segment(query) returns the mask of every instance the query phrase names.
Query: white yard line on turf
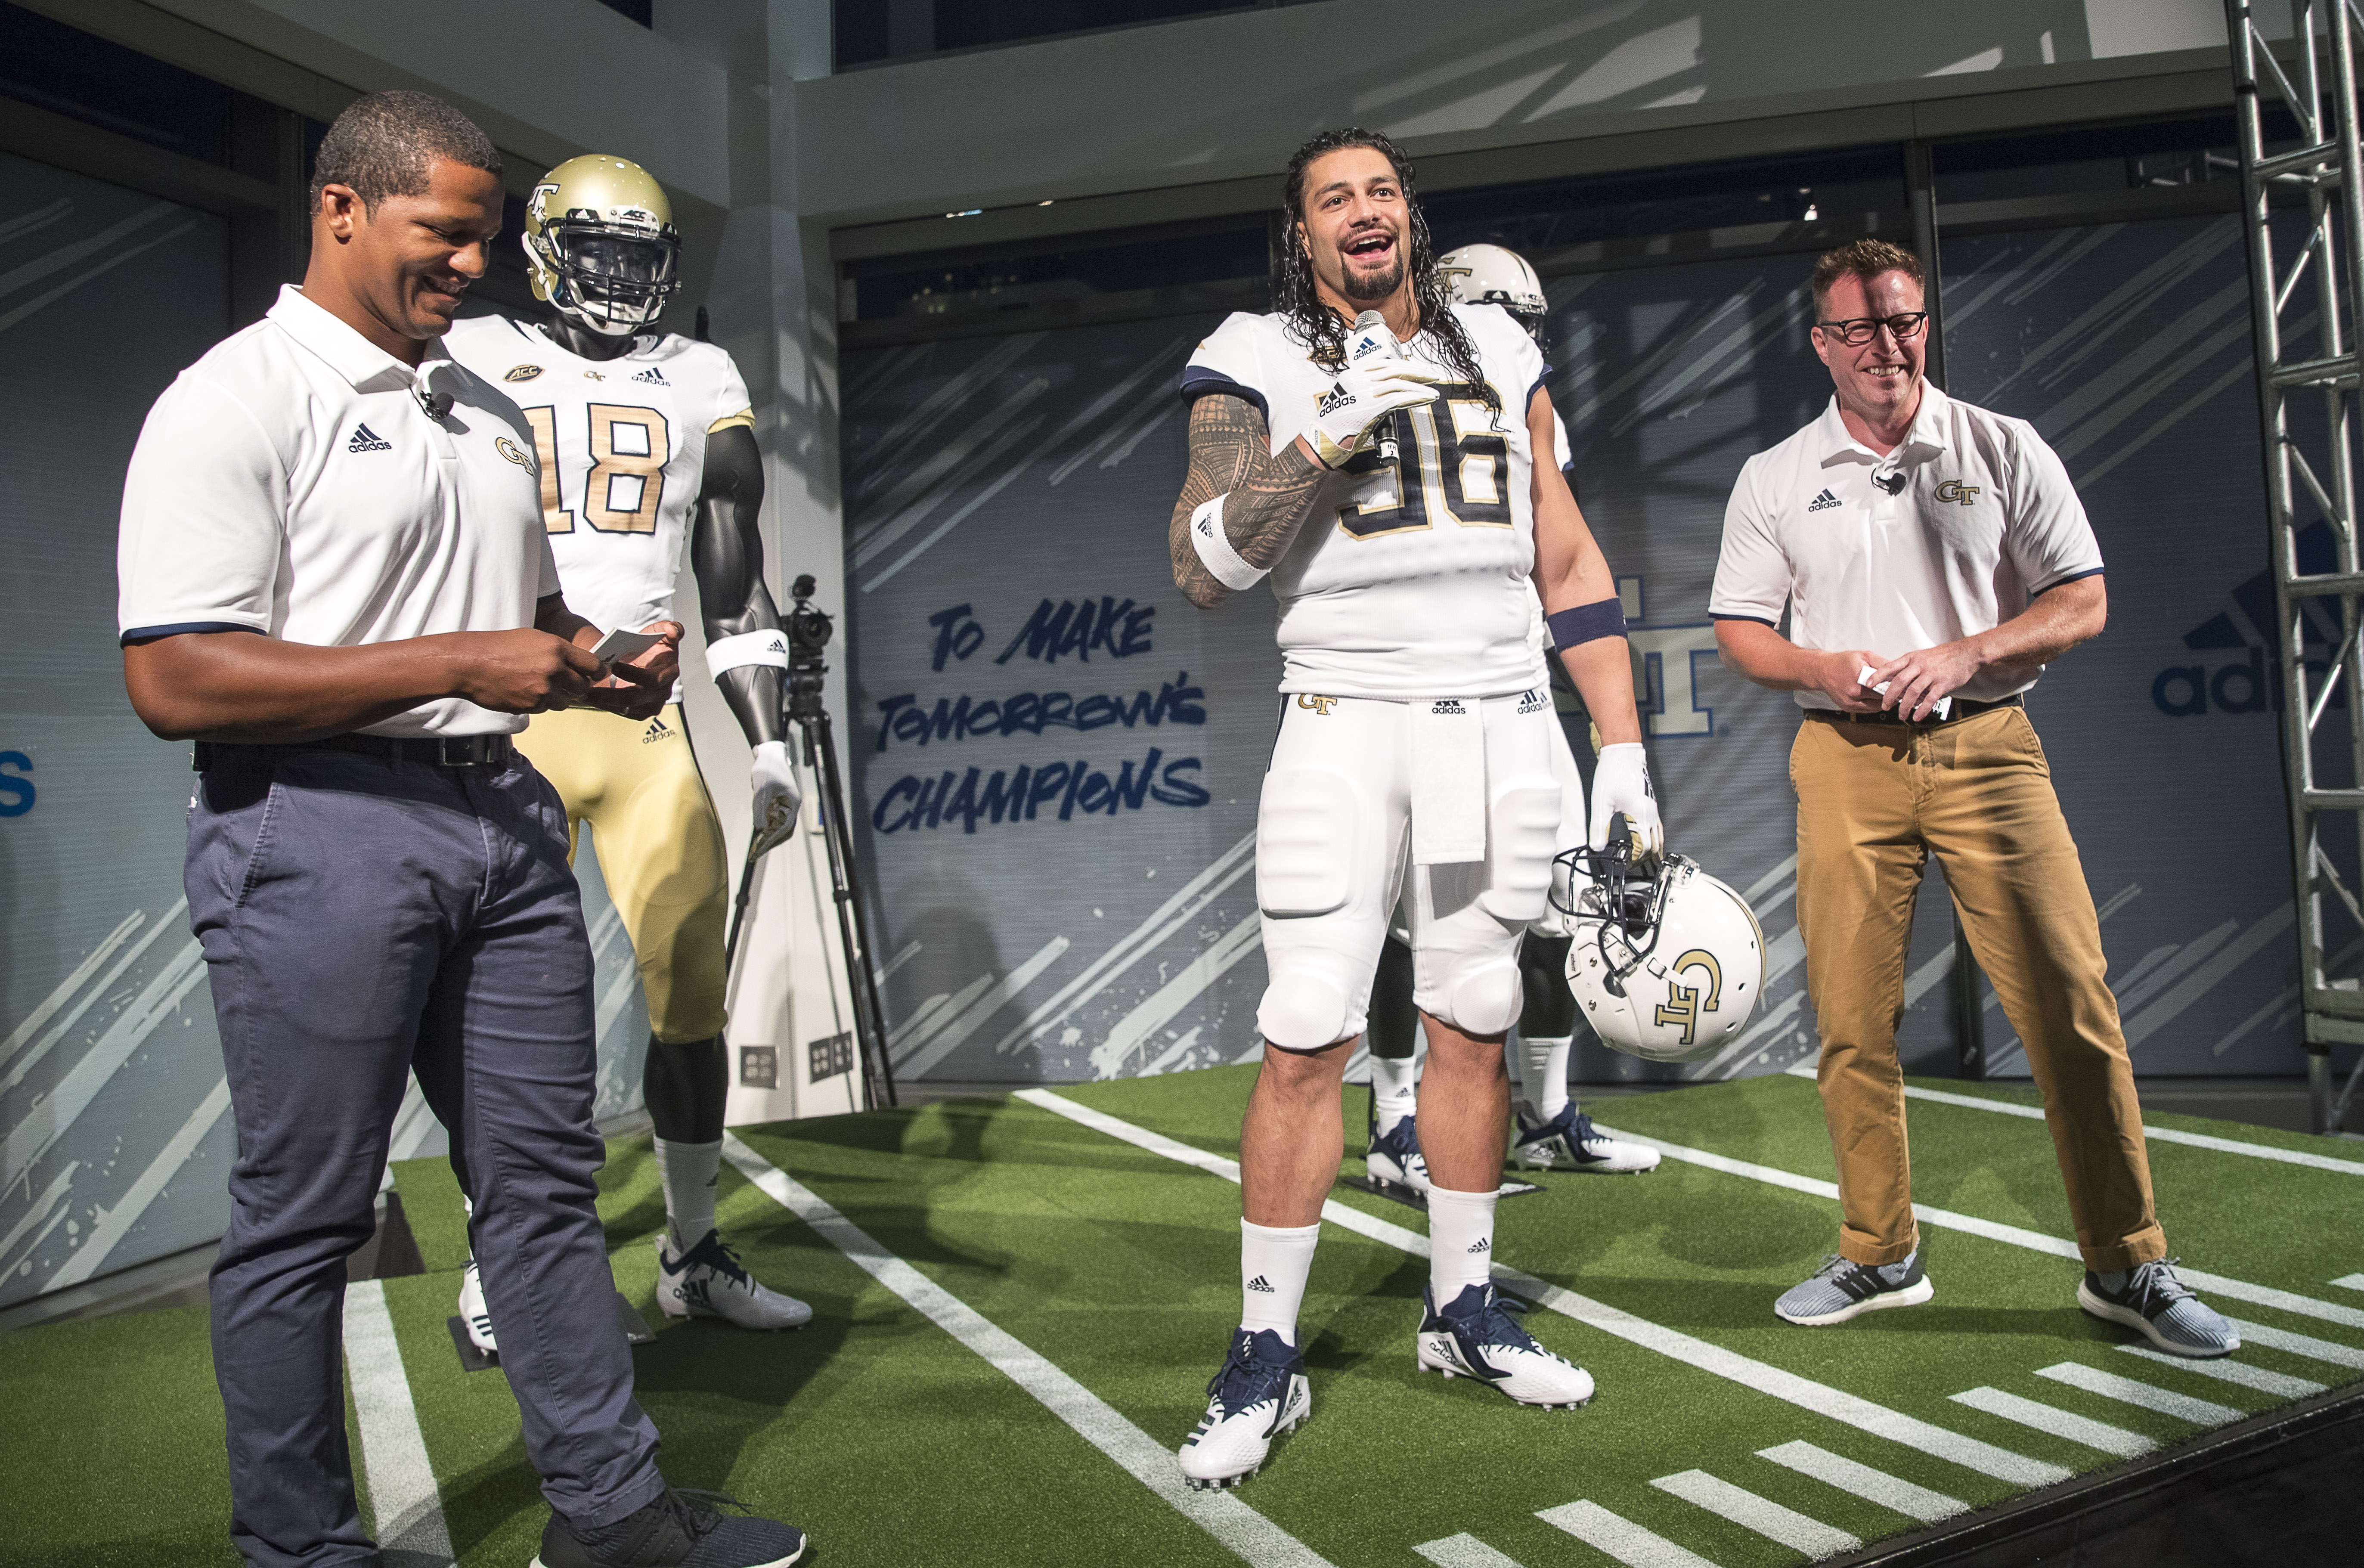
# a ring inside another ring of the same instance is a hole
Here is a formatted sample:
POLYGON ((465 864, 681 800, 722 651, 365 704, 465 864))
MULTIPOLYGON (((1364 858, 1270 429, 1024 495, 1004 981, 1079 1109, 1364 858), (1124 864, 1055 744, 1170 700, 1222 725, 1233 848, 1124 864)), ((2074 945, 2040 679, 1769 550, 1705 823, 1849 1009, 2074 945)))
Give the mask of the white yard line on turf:
POLYGON ((2352 1347, 2237 1318, 2227 1318, 2246 1344, 2254 1343, 2339 1366, 2364 1369, 2364 1351, 2352 1347))
POLYGON ((1910 1518, 1931 1524, 1969 1510, 1967 1503, 1903 1480, 1801 1440, 1758 1451, 1759 1456, 1910 1518))
POLYGON ((2325 1392, 2327 1385, 2227 1358, 2203 1359, 2181 1357, 2144 1345, 2124 1344, 2117 1347, 2120 1352, 2135 1355, 2158 1364, 2247 1387, 2284 1399, 2292 1399, 2325 1392))
POLYGON ((1538 1512, 1536 1517, 1631 1568, 1717 1568, 1712 1562, 1595 1504, 1581 1500, 1538 1512))
POLYGON ((1697 1469, 1654 1479, 1649 1485, 1814 1559, 1860 1548, 1863 1542, 1855 1536, 1697 1469))
POLYGON ((2066 1362, 2038 1370, 2035 1374, 2091 1393, 2202 1426, 2218 1426, 2242 1418, 2247 1411, 2197 1398, 2079 1363, 2066 1362))
MULTIPOLYGON (((1834 1183, 1664 1141, 1634 1132, 1611 1128, 1595 1121, 1595 1128, 1604 1135, 1652 1148, 1667 1157, 1836 1202, 1839 1192, 1834 1183)), ((2177 1277, 2198 1289, 2350 1327, 2364 1328, 2364 1310, 2190 1268, 2177 1263, 2177 1277)), ((1915 1203, 1912 1211, 1920 1222, 2080 1262, 2082 1255, 2074 1242, 2016 1227, 1915 1203)))
MULTIPOLYGON (((2018 1486, 2038 1486, 2068 1478, 2068 1471, 1957 1433, 1609 1307, 1497 1262, 1494 1277, 1533 1302, 1619 1338, 1850 1426, 2018 1486)), ((1238 1164, 1042 1089, 1020 1090, 1012 1096, 1150 1151, 1238 1183, 1238 1164)), ((1323 1205, 1323 1219, 1415 1256, 1428 1256, 1427 1238, 1333 1200, 1323 1205)))
POLYGON ((878 1243, 828 1202, 787 1176, 732 1133, 724 1133, 723 1156, 765 1195, 792 1211, 878 1282, 1009 1379, 1136 1480, 1254 1568, 1332 1568, 1327 1561, 1228 1491, 1196 1491, 1182 1482, 1175 1454, 1066 1373, 878 1243))
POLYGON ((1958 1403, 2089 1448, 2127 1458, 2154 1450, 2158 1443, 2146 1436, 1985 1385, 1951 1396, 1958 1403))
POLYGON ((378 1544, 390 1562, 399 1553, 417 1568, 445 1568, 454 1558, 434 1474, 427 1453, 381 1280, 368 1280, 347 1284, 343 1311, 343 1343, 378 1544))
POLYGON ((2351 1289, 2364 1290, 2364 1273, 2347 1275, 2331 1281, 2333 1284, 2351 1289))
MULTIPOLYGON (((2146 1139, 2354 1175, 2364 1175, 2364 1162, 2215 1136, 2145 1125, 2146 1139)), ((1909 1098, 2043 1121, 2042 1107, 1909 1085, 1901 1091, 1909 1098)), ((1811 1065, 1800 1064, 1784 1070, 1786 1075, 1815 1081, 1818 1075, 1811 1065)))
POLYGON ((1522 1568, 1520 1563, 1466 1532, 1453 1537, 1417 1545, 1411 1550, 1438 1568, 1522 1568))

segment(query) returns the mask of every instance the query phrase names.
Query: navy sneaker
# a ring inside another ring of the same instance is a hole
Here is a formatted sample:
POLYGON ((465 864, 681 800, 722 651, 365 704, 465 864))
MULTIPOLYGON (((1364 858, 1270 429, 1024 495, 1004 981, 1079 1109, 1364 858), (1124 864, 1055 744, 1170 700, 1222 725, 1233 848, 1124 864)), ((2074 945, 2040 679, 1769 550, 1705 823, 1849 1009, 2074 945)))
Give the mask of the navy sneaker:
POLYGON ((1190 1488, 1204 1489, 1233 1486, 1260 1469, 1275 1440, 1299 1426, 1310 1412, 1310 1387, 1299 1351, 1273 1329, 1235 1329, 1227 1360, 1209 1384, 1207 1413, 1177 1452, 1182 1474, 1190 1488))
POLYGON ((1661 1157, 1653 1148, 1612 1139, 1599 1131, 1589 1118, 1570 1101, 1553 1118, 1540 1118, 1523 1100, 1517 1106, 1517 1123, 1512 1152, 1514 1161, 1522 1169, 1563 1168, 1603 1173, 1640 1173, 1656 1169, 1661 1157))
POLYGON ((552 1512, 531 1568, 788 1568, 804 1555, 808 1538, 797 1529, 759 1517, 725 1515, 702 1505, 710 1502, 739 1508, 737 1501, 716 1493, 668 1489, 652 1502, 611 1524, 596 1528, 574 1526, 552 1512))
POLYGON ((1815 1274, 1785 1293, 1775 1304, 1778 1317, 1798 1326, 1832 1326, 1872 1310, 1924 1304, 1934 1297, 1934 1284, 1926 1276, 1918 1249, 1905 1260, 1892 1264, 1869 1266, 1854 1263, 1836 1254, 1829 1255, 1815 1274))
POLYGON ((2221 1357, 2239 1349, 2242 1342, 2229 1322, 2207 1307, 2173 1274, 2174 1259, 2146 1262, 2130 1271, 2087 1272, 2077 1294, 2080 1306, 2091 1315, 2137 1330, 2168 1353, 2195 1359, 2221 1357))
POLYGON ((1429 1289, 1423 1291, 1423 1317, 1418 1338, 1418 1366, 1447 1376, 1475 1378, 1522 1405, 1577 1407, 1592 1397, 1595 1384, 1587 1372, 1541 1346, 1506 1309, 1491 1284, 1467 1285, 1440 1312, 1429 1289))
POLYGON ((1424 1194, 1430 1189, 1431 1180, 1417 1139, 1415 1117, 1404 1116, 1393 1128, 1371 1140, 1366 1156, 1366 1173, 1369 1180, 1401 1185, 1424 1194))

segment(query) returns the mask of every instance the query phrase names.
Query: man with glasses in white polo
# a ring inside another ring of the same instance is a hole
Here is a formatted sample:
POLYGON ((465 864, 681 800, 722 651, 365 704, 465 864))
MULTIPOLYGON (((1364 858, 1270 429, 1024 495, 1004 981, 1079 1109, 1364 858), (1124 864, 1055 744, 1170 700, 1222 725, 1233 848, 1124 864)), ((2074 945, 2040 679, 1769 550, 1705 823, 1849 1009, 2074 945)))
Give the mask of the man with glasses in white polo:
POLYGON ((1915 895, 1928 853, 1937 854, 1970 944, 2023 1041, 2044 1102, 2085 1268, 2079 1305, 2181 1357, 2222 1357, 2240 1345, 2231 1327, 2175 1278, 2155 1211, 2140 1111, 2091 898, 2024 699, 2046 663, 2103 629, 2107 605, 2100 550, 2063 464, 2030 425, 1954 400, 1924 380, 1927 325, 1921 261, 1891 243, 1867 239, 1822 255, 1813 272, 1814 347, 1835 384, 1833 404, 1811 425, 1745 463, 1730 499, 1711 606, 1723 659, 1753 682, 1794 693, 1805 715, 1790 755, 1798 805, 1798 915, 1822 1045, 1818 1078, 1835 1159, 1844 1219, 1838 1254, 1775 1306, 1786 1322, 1816 1327, 1933 1298, 1912 1206, 1902 1078, 1895 1044, 1915 895))

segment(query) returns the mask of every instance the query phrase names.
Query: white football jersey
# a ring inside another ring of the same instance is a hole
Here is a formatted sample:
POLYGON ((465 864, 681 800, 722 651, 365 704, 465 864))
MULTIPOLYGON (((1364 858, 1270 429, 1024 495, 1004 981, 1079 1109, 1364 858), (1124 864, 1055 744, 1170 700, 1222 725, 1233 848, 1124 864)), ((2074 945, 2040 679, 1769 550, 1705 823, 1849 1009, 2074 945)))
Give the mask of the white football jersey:
POLYGON ((675 617, 672 607, 690 515, 701 489, 708 436, 715 430, 753 424, 749 394, 727 350, 671 333, 636 338, 628 352, 606 362, 582 359, 530 325, 496 316, 459 320, 445 339, 452 357, 516 400, 532 428, 540 470, 541 507, 568 607, 603 629, 633 628, 675 617))
MULTIPOLYGON (((1285 660, 1280 691, 1401 700, 1427 697, 1484 697, 1524 691, 1535 684, 1536 662, 1529 643, 1533 553, 1530 439, 1524 415, 1545 369, 1539 350, 1516 321, 1497 306, 1454 306, 1501 406, 1498 415, 1466 384, 1442 384, 1431 404, 1392 416, 1399 459, 1388 463, 1366 452, 1348 471, 1368 474, 1347 505, 1310 519, 1269 577, 1281 606, 1277 638, 1285 660)), ((1276 451, 1309 429, 1335 378, 1287 335, 1287 317, 1235 313, 1198 347, 1183 374, 1185 396, 1228 392, 1263 408, 1276 451)), ((1404 346, 1407 355, 1441 380, 1447 373, 1432 335, 1424 331, 1404 346)))

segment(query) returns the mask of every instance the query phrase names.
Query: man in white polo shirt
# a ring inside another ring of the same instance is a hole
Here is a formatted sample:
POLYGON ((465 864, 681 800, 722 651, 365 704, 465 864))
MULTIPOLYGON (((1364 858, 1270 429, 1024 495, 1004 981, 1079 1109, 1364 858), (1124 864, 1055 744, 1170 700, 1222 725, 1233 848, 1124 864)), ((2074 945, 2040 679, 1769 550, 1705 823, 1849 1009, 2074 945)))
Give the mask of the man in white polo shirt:
POLYGON ((354 1504, 338 1348, 346 1257, 367 1238, 392 1121, 411 1071, 449 1131, 525 1440, 552 1507, 539 1568, 697 1562, 776 1568, 802 1555, 803 1536, 786 1526, 697 1509, 664 1485, 617 1318, 594 1181, 592 966, 558 798, 510 743, 529 714, 585 704, 643 718, 661 708, 677 670, 678 625, 660 621, 635 670, 594 656, 603 632, 566 609, 542 525, 530 428, 512 401, 450 360, 439 341, 500 227, 500 163, 482 131, 438 99, 399 91, 360 99, 323 139, 313 181, 312 252, 305 284, 185 371, 152 408, 126 478, 119 549, 119 624, 133 707, 158 735, 198 740, 185 877, 192 923, 207 961, 238 1133, 230 1220, 211 1280, 215 1366, 226 1409, 235 1545, 263 1568, 378 1562, 354 1504))
POLYGON ((1814 346, 1834 382, 1834 402, 1819 419, 1745 465, 1730 500, 1711 607, 1723 660, 1756 684, 1794 692, 1805 716, 1790 755, 1798 807, 1798 912, 1822 1045, 1818 1078, 1838 1173, 1844 1222, 1836 1258, 1776 1304, 1785 1321, 1816 1327, 1932 1298, 1911 1200, 1902 1079, 1895 1047, 1914 897, 1928 853, 1937 854, 1972 948, 2019 1034, 2041 1091, 2086 1271, 2077 1296, 2083 1308, 2183 1357, 2222 1356, 2239 1346, 2231 1327, 2175 1278, 2156 1214, 2136 1095, 2090 892, 2023 699, 2048 662, 2102 630, 2107 605, 2098 544, 2061 462, 2029 425, 1951 399, 1923 378, 1927 322, 1920 260, 1891 243, 1868 239, 1823 255, 1813 273, 1814 346))

